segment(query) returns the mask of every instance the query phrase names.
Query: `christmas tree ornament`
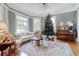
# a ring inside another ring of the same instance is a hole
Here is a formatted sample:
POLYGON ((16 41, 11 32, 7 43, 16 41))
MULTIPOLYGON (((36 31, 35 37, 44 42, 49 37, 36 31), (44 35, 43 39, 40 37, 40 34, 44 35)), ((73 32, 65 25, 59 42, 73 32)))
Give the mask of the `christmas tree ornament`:
POLYGON ((54 40, 50 38, 49 36, 55 35, 54 34, 54 29, 53 24, 51 19, 51 15, 49 14, 48 14, 45 20, 45 27, 44 31, 43 31, 46 36, 47 36, 48 40, 54 40))

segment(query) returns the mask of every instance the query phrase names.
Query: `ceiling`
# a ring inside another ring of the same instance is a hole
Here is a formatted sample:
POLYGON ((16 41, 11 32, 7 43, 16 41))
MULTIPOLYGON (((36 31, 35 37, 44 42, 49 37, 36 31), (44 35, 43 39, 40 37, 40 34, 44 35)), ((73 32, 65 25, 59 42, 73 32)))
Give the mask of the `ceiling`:
POLYGON ((43 3, 7 3, 7 5, 11 8, 19 11, 23 13, 31 16, 35 16, 39 17, 46 16, 48 14, 54 15, 55 14, 63 13, 73 11, 77 9, 78 8, 78 4, 76 3, 46 3, 44 6, 43 3))

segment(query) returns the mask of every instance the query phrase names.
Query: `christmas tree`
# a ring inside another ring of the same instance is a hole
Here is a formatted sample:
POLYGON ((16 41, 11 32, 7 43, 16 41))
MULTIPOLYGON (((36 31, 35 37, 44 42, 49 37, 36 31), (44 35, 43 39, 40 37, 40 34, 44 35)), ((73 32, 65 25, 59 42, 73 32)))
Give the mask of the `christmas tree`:
POLYGON ((45 22, 45 26, 43 27, 45 27, 43 32, 47 37, 50 41, 49 35, 50 36, 54 35, 54 29, 53 24, 51 19, 51 15, 49 13, 46 17, 45 22))

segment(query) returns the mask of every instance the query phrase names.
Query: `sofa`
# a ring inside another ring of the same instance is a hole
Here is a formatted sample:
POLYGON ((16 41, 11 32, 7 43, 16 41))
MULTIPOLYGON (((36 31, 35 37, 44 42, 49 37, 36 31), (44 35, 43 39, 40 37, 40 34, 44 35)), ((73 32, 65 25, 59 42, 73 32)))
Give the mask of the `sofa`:
POLYGON ((16 40, 19 40, 20 38, 21 44, 25 42, 29 41, 34 37, 33 32, 27 32, 23 33, 17 33, 14 35, 16 40))

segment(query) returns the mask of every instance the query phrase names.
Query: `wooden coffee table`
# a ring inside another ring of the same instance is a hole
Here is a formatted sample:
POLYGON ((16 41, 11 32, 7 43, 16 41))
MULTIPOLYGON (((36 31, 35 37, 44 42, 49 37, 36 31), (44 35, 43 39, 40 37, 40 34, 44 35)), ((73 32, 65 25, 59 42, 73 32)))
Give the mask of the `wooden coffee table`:
POLYGON ((43 43, 43 39, 37 39, 39 40, 33 39, 31 40, 36 42, 36 46, 40 46, 40 41, 42 40, 43 43))

